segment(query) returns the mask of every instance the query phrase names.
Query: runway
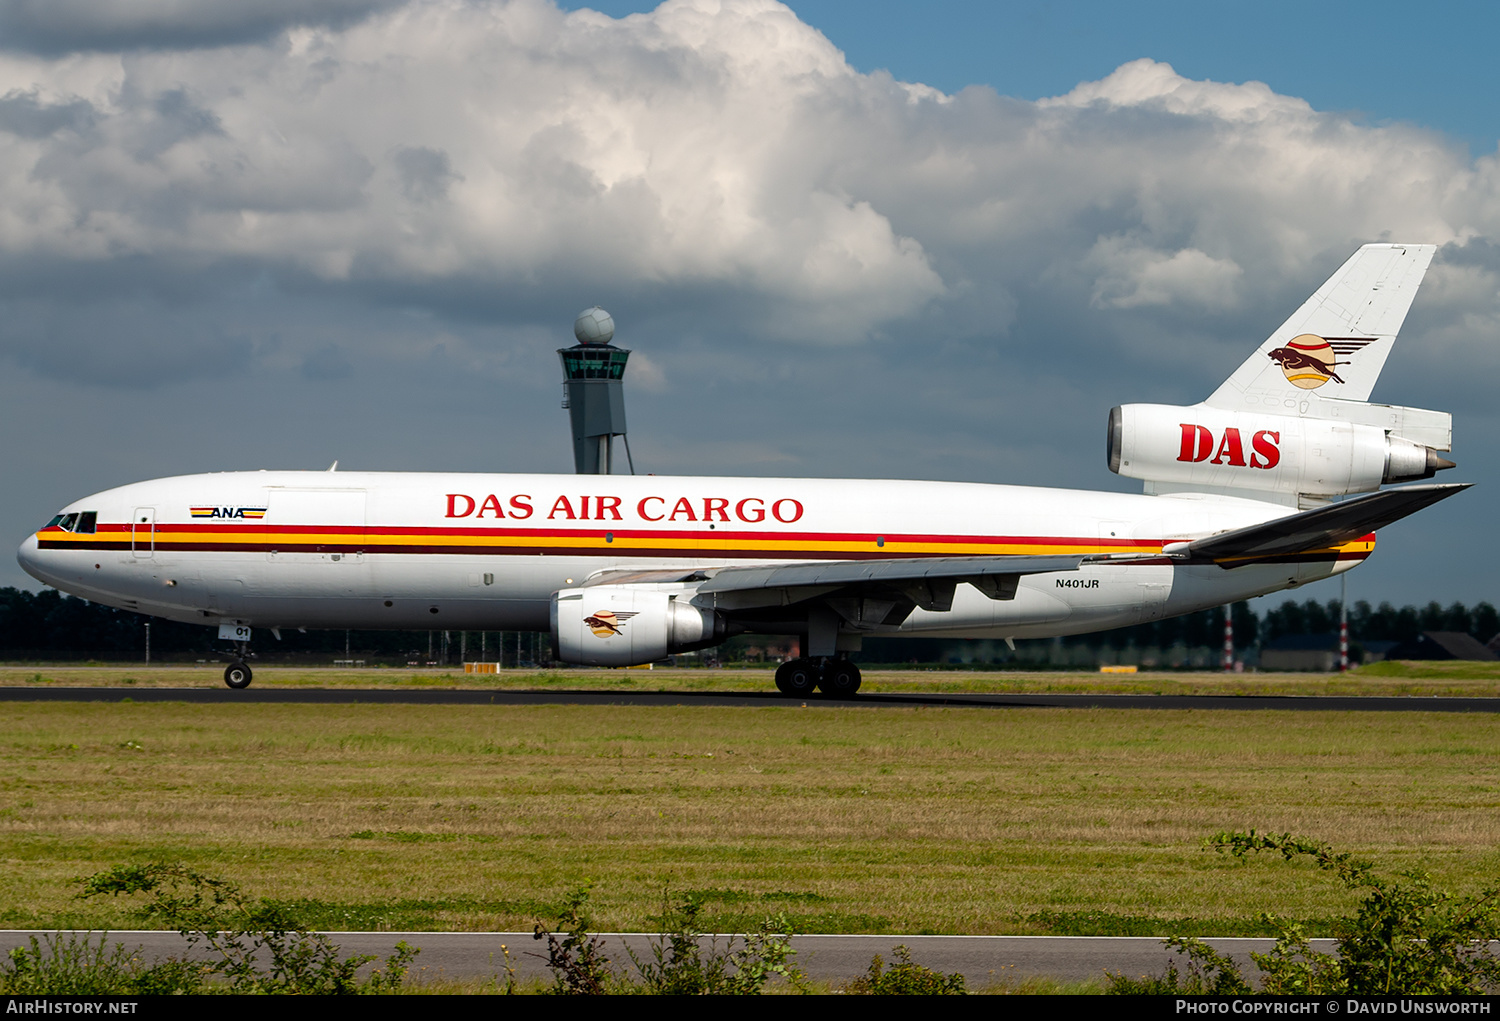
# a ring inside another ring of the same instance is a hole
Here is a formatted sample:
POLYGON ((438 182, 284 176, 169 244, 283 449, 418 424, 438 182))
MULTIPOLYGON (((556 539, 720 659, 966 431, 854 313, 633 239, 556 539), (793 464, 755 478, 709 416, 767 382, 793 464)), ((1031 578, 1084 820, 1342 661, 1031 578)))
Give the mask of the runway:
MULTIPOLYGON (((811 980, 836 983, 864 975, 877 952, 889 965, 899 945, 907 946, 913 962, 946 973, 961 972, 971 988, 1014 983, 1030 978, 1047 977, 1066 982, 1103 981, 1107 970, 1133 977, 1161 973, 1173 956, 1158 937, 895 935, 814 935, 793 936, 794 964, 811 980)), ((550 980, 545 945, 530 933, 382 932, 334 932, 326 934, 345 954, 374 954, 384 959, 401 939, 422 950, 413 963, 412 978, 483 979, 498 977, 503 984, 508 964, 517 978, 550 980)), ((183 955, 189 946, 178 932, 136 930, 107 933, 108 942, 141 949, 148 960, 183 955)), ((604 952, 616 970, 631 969, 627 947, 643 960, 651 960, 652 934, 603 933, 604 952)), ((1268 938, 1213 938, 1204 941, 1235 958, 1251 974, 1250 951, 1267 952, 1275 942, 1268 938)), ((0 954, 29 943, 29 938, 55 937, 51 930, 0 930, 0 954)), ((1335 942, 1329 938, 1310 941, 1319 952, 1331 952, 1335 942)), ((714 938, 722 951, 729 937, 703 937, 705 949, 714 938)), ((97 940, 102 934, 62 933, 97 940)), ((212 959, 200 952, 195 957, 212 959)))
POLYGON ((1089 709, 1334 711, 1480 713, 1500 713, 1500 698, 1428 696, 1275 696, 1103 694, 967 694, 873 693, 844 698, 791 699, 774 692, 664 692, 577 690, 434 690, 430 689, 256 688, 233 690, 223 687, 161 688, 0 686, 0 702, 185 702, 199 704, 312 704, 475 705, 587 705, 616 706, 856 708, 879 709, 934 707, 994 709, 1054 708, 1089 709))

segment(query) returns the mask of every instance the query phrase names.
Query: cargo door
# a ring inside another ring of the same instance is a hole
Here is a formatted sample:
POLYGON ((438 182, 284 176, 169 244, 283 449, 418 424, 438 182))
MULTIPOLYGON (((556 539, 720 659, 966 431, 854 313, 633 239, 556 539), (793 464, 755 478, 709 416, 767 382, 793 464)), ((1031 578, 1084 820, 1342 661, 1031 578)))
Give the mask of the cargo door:
POLYGON ((266 587, 282 594, 292 591, 303 597, 342 598, 367 596, 370 583, 365 547, 366 490, 361 489, 269 488, 266 521, 272 526, 268 535, 266 587))

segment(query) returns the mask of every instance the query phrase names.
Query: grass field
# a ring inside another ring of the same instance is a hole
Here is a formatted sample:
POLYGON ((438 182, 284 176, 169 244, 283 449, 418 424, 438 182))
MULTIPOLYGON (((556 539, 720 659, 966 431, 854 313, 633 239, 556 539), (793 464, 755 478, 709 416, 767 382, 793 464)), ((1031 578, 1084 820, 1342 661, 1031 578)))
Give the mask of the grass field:
MULTIPOLYGON (((1029 671, 867 670, 863 692, 1065 693, 1074 692, 1252 695, 1323 695, 1500 696, 1500 663, 1456 662, 1382 662, 1345 674, 1297 673, 1145 672, 1134 674, 1029 671)), ((461 669, 346 669, 326 667, 256 666, 254 684, 258 687, 407 687, 506 689, 601 689, 646 691, 773 690, 772 670, 759 668, 626 670, 593 669, 509 670, 494 675, 465 675, 461 669)), ((222 687, 222 664, 176 666, 0 665, 0 686, 79 686, 222 687)))
POLYGON ((552 916, 568 890, 591 880, 597 928, 650 930, 664 894, 702 896, 708 925, 733 929, 785 910, 801 931, 1012 933, 1254 934, 1266 909, 1318 923, 1354 902, 1310 869, 1267 861, 1235 862, 1201 849, 1202 838, 1224 828, 1287 830, 1431 873, 1441 882, 1469 892, 1493 884, 1500 858, 1500 719, 1490 714, 934 709, 335 706, 31 703, 0 703, 0 927, 32 928, 136 925, 125 902, 76 900, 77 878, 125 861, 178 860, 243 884, 249 893, 290 903, 308 925, 331 929, 526 929, 552 916))

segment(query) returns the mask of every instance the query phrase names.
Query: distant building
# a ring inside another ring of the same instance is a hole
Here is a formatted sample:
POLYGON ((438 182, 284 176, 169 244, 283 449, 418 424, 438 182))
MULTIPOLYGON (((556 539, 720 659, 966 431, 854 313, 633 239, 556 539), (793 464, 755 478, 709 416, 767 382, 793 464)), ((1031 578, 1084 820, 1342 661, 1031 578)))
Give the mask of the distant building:
POLYGON ((1394 660, 1453 660, 1494 661, 1498 658, 1495 652, 1468 634, 1460 632, 1426 631, 1414 640, 1400 644, 1388 651, 1386 658, 1394 660))
POLYGON ((1259 665, 1261 670, 1312 672, 1334 672, 1339 666, 1339 640, 1337 634, 1315 634, 1284 635, 1262 645, 1259 665))

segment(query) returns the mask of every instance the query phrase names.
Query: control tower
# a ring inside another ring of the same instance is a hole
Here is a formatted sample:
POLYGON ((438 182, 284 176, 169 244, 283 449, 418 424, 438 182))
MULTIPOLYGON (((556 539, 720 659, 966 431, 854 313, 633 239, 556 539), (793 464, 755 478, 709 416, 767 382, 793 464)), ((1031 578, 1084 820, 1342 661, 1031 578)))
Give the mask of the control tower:
POLYGON ((565 400, 563 406, 570 412, 576 472, 580 474, 611 474, 613 466, 613 440, 617 435, 623 440, 631 475, 634 469, 627 438, 623 394, 623 374, 631 351, 611 346, 615 325, 609 313, 596 306, 583 311, 575 320, 574 331, 578 345, 558 350, 564 373, 565 400))

